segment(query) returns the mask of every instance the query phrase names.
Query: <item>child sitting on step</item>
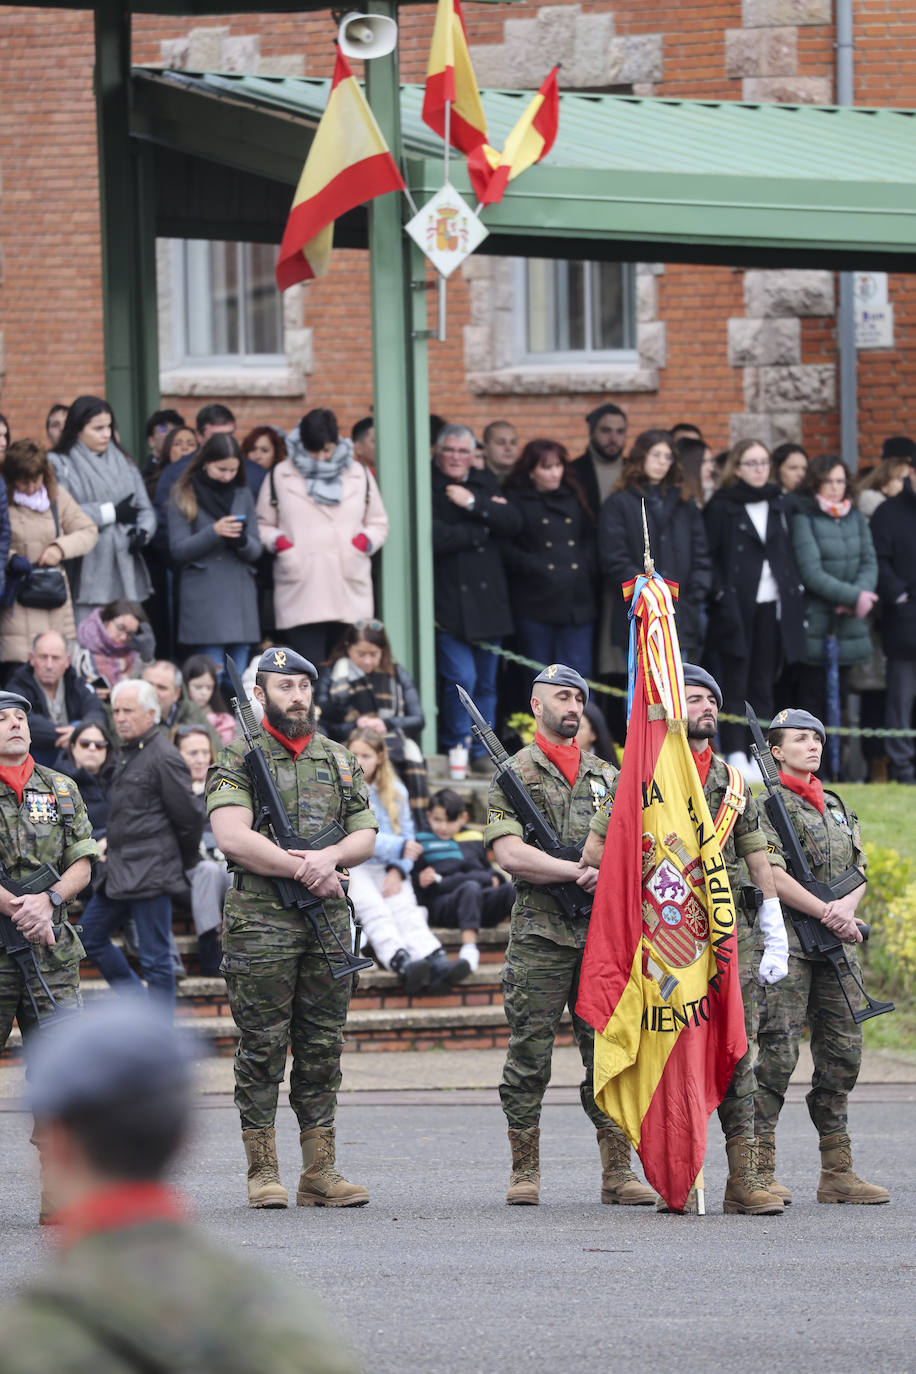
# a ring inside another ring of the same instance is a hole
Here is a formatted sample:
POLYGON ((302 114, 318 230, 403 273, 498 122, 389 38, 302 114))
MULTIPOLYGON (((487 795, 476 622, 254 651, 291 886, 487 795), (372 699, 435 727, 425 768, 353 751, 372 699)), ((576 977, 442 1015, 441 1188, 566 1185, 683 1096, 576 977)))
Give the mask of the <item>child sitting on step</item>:
POLYGON ((422 851, 416 840, 406 788, 398 779, 389 760, 384 736, 370 727, 358 727, 346 743, 363 770, 379 826, 374 857, 350 870, 349 895, 359 922, 378 962, 398 975, 407 993, 449 986, 465 979, 471 971, 470 962, 462 958, 452 960, 429 928, 424 908, 419 906, 409 879, 413 864, 422 851))
POLYGON ((429 818, 430 830, 417 832, 417 842, 422 852, 413 869, 414 889, 428 910, 430 925, 461 929, 461 956, 475 971, 480 963, 477 936, 480 929, 494 926, 508 919, 514 896, 513 886, 496 872, 488 860, 481 831, 468 827, 469 813, 461 796, 454 789, 444 788, 434 794, 430 801, 429 818))

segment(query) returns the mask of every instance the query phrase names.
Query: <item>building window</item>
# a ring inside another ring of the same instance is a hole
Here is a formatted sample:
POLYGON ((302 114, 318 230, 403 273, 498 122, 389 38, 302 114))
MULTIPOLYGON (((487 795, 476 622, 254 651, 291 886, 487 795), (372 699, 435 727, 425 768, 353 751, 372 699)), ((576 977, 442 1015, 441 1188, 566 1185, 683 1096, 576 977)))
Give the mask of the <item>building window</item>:
POLYGON ((202 240, 178 240, 174 242, 173 283, 177 289, 174 303, 175 351, 177 364, 232 363, 238 365, 285 364, 282 297, 275 283, 276 245, 202 240))
POLYGON ((518 334, 517 361, 547 363, 574 356, 583 360, 608 361, 636 356, 635 269, 631 264, 529 258, 517 260, 518 298, 523 306, 517 314, 518 334))

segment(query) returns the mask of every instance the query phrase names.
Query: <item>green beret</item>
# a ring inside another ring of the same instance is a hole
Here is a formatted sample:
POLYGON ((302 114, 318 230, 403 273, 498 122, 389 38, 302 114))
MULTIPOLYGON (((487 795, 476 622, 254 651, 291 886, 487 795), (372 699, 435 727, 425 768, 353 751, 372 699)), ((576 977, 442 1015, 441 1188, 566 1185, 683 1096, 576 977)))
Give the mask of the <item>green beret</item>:
POLYGON ((810 712, 799 708, 784 708, 778 712, 773 719, 769 728, 768 735, 775 730, 788 729, 813 730, 821 740, 822 744, 826 744, 826 732, 824 724, 810 712))
POLYGON ((534 680, 534 685, 543 684, 555 687, 571 687, 578 688, 583 694, 585 704, 589 699, 589 689, 586 680, 574 669, 562 664, 551 664, 541 671, 534 680))
POLYGON ((261 673, 272 673, 286 675, 307 675, 314 683, 318 678, 318 671, 311 662, 288 647, 276 646, 265 651, 259 660, 257 671, 261 673))
POLYGON ((718 708, 721 709, 723 704, 723 696, 720 686, 710 673, 698 665, 684 662, 682 666, 685 686, 698 686, 705 687, 712 692, 716 700, 718 708))

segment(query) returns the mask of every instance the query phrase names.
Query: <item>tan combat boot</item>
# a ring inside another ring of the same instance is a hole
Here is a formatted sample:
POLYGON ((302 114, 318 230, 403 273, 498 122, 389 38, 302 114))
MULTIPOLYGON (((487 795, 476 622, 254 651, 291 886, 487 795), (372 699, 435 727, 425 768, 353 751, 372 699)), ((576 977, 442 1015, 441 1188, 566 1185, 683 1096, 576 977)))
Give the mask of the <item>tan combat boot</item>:
POLYGON ((888 1190, 859 1179, 852 1169, 851 1141, 847 1134, 839 1134, 820 1140, 821 1162, 821 1172, 817 1190, 817 1202, 822 1203, 843 1203, 865 1205, 874 1205, 888 1203, 890 1199, 888 1190))
POLYGON ((248 1190, 248 1207, 253 1208, 286 1208, 288 1204, 288 1193, 280 1181, 276 1151, 274 1128, 243 1129, 242 1137, 248 1164, 247 1184, 248 1190))
POLYGON ((300 1133, 303 1166, 298 1185, 297 1206, 356 1207, 368 1204, 370 1195, 364 1186, 350 1183, 335 1168, 335 1127, 317 1127, 300 1133))
POLYGON ((782 1200, 765 1189, 757 1171, 756 1138, 751 1137, 736 1137, 726 1142, 729 1171, 723 1202, 723 1212, 727 1214, 752 1215, 781 1215, 784 1209, 782 1200))
POLYGON ((665 1201, 663 1197, 659 1196, 656 1202, 656 1212, 661 1213, 669 1213, 685 1215, 694 1215, 698 1213, 698 1197, 696 1187, 692 1186, 682 1209, 672 1209, 665 1201))
POLYGON ((757 1170, 762 1186, 772 1195, 780 1198, 785 1206, 791 1205, 792 1201, 791 1191, 774 1177, 775 1165, 775 1135, 762 1135, 756 1137, 757 1143, 757 1170))
POLYGON ((512 1205, 539 1205, 539 1126, 520 1129, 509 1128, 508 1133, 512 1154, 512 1168, 509 1188, 506 1195, 506 1203, 512 1205))
POLYGON ((56 1217, 57 1207, 48 1189, 42 1144, 42 1139, 37 1125, 33 1125, 33 1129, 29 1142, 38 1150, 40 1183, 40 1199, 38 1225, 44 1225, 57 1224, 56 1217))
POLYGON ((602 1165, 601 1203, 637 1206, 654 1206, 658 1197, 653 1189, 640 1182, 630 1166, 630 1144, 622 1131, 617 1125, 596 1130, 602 1165))

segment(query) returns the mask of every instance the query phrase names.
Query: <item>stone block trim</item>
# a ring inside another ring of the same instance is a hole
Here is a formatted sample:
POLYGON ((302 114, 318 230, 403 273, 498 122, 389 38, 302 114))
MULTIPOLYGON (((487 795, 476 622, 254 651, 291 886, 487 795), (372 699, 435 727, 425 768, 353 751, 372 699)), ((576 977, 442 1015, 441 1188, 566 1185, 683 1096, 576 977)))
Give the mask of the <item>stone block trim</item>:
POLYGON ((580 4, 544 6, 531 18, 508 18, 504 23, 504 42, 471 47, 471 57, 480 86, 536 89, 554 64, 560 61, 559 85, 565 89, 603 89, 620 85, 639 87, 639 94, 652 95, 664 74, 663 34, 616 35, 613 12, 583 14, 580 4))
POLYGON ((726 74, 729 78, 792 76, 797 72, 797 39, 798 31, 795 26, 763 29, 737 29, 725 31, 725 64, 726 74))
POLYGON ((296 77, 305 75, 305 52, 264 57, 260 53, 261 40, 259 34, 232 35, 228 26, 199 26, 191 29, 186 36, 160 41, 160 57, 162 65, 173 70, 214 71, 237 74, 252 74, 296 77))
POLYGON ((743 412, 730 415, 730 443, 733 445, 744 439, 754 439, 763 443, 771 450, 785 442, 802 443, 802 419, 800 413, 766 414, 743 412))
POLYGON ((832 316, 835 312, 835 298, 834 277, 830 271, 796 269, 774 270, 747 270, 744 281, 745 304, 748 316, 759 318, 787 316, 832 316))
POLYGON ((742 0, 742 20, 744 28, 795 26, 828 25, 832 23, 832 0, 742 0))
POLYGON ((831 77, 799 76, 778 76, 746 77, 743 82, 743 97, 745 101, 755 103, 777 103, 790 105, 809 104, 831 104, 833 100, 833 83, 831 77))
POLYGON ((746 367, 781 364, 785 365, 801 363, 801 325, 799 319, 757 319, 733 318, 728 320, 729 362, 734 367, 746 367))

